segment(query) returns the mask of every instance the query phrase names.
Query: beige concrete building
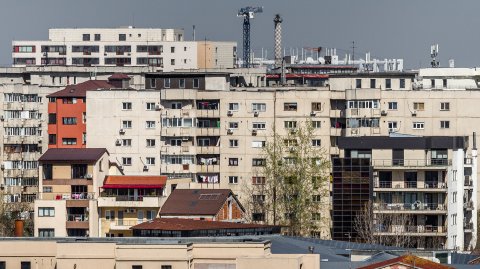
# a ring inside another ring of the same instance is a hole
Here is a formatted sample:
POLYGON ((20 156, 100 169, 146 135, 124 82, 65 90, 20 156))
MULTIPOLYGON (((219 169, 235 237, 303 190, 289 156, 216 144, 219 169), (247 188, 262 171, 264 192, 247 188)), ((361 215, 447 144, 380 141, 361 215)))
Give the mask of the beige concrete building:
POLYGON ((129 239, 118 239, 114 240, 100 239, 77 240, 73 239, 42 240, 26 239, 10 239, 0 240, 0 262, 5 268, 20 269, 35 268, 42 269, 65 268, 92 268, 151 269, 155 268, 168 269, 207 269, 212 268, 241 269, 256 268, 260 265, 264 268, 301 269, 320 269, 320 254, 271 254, 271 242, 266 240, 220 239, 211 240, 199 238, 186 240, 146 239, 139 238, 129 239))

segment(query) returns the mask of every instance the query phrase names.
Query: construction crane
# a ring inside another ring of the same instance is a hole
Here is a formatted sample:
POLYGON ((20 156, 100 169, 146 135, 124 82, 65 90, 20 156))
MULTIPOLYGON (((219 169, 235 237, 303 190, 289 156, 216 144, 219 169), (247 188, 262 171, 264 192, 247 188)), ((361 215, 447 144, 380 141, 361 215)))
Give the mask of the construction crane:
POLYGON ((237 17, 242 17, 244 18, 243 25, 243 66, 247 68, 251 67, 250 66, 250 51, 251 53, 250 46, 250 19, 254 18, 255 13, 262 13, 263 11, 263 7, 253 7, 249 6, 247 7, 241 8, 238 12, 237 17))

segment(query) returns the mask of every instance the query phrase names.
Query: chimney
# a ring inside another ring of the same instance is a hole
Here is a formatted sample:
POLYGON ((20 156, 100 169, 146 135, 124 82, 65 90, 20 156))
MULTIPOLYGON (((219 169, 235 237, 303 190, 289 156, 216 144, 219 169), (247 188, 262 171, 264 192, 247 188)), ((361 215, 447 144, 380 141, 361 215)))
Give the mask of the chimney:
POLYGON ((275 64, 275 68, 280 68, 282 65, 282 48, 281 44, 282 38, 282 32, 281 25, 283 20, 280 15, 281 14, 276 14, 274 20, 274 36, 275 40, 274 49, 275 64))
POLYGON ((15 222, 15 229, 14 234, 15 232, 15 237, 23 237, 24 227, 24 221, 20 219, 16 219, 15 222))
POLYGON ((108 82, 115 88, 126 89, 130 87, 130 78, 128 75, 119 73, 116 73, 114 74, 108 78, 108 82))

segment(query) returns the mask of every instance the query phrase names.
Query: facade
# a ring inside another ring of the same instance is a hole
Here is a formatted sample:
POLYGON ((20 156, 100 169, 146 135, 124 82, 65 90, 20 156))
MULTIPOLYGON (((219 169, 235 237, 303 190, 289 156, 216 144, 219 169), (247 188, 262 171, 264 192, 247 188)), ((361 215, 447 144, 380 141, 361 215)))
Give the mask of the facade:
POLYGON ((79 148, 75 149, 50 149, 39 158, 40 168, 40 187, 39 195, 34 204, 36 215, 34 224, 36 237, 47 237, 88 236, 97 237, 99 229, 97 203, 102 180, 109 171, 109 154, 105 149, 95 148, 79 148))
POLYGON ((364 206, 368 201, 372 201, 373 211, 372 221, 374 225, 374 236, 395 236, 400 233, 409 235, 412 240, 410 244, 415 247, 428 248, 442 248, 462 250, 472 249, 476 245, 477 207, 476 183, 477 179, 477 156, 475 142, 469 147, 468 137, 435 137, 392 136, 388 137, 343 137, 338 139, 340 155, 333 163, 333 238, 345 240, 356 237, 355 224, 358 220, 357 216, 363 212, 364 206), (471 151, 471 157, 465 154, 471 151))
POLYGON ((143 239, 139 238, 91 239, 80 240, 74 239, 9 239, 0 240, 0 247, 3 251, 0 255, 0 264, 6 268, 34 268, 43 269, 66 268, 89 268, 148 269, 158 268, 165 269, 201 269, 214 268, 245 269, 259 267, 269 269, 279 268, 292 269, 315 269, 320 268, 320 254, 293 254, 295 250, 291 250, 291 254, 271 254, 271 243, 267 240, 251 239, 225 239, 191 238, 184 240, 143 239))
POLYGON ((126 27, 128 28, 101 28, 49 29, 49 39, 45 41, 13 41, 13 50, 12 54, 13 66, 47 66, 51 65, 68 66, 149 66, 152 71, 160 70, 167 71, 176 69, 219 68, 233 68, 235 64, 236 52, 236 42, 219 42, 185 41, 183 29, 155 29, 126 27))

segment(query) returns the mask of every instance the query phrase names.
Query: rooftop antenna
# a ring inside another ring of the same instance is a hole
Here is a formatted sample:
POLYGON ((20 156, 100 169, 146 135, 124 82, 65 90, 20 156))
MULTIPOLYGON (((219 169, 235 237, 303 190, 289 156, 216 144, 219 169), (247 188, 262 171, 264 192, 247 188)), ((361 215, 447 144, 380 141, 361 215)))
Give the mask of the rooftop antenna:
POLYGON ((254 18, 255 13, 262 13, 263 11, 263 7, 253 7, 249 6, 240 9, 237 14, 237 17, 243 17, 244 21, 243 22, 243 66, 247 68, 249 68, 251 64, 250 63, 250 55, 251 51, 250 46, 250 19, 254 18))
POLYGON ((195 41, 196 37, 196 28, 195 30, 196 27, 197 26, 193 25, 193 34, 192 32, 193 37, 193 41, 195 41))
POLYGON ((439 66, 439 60, 438 62, 436 58, 438 55, 439 49, 439 45, 437 44, 433 44, 435 45, 431 45, 431 59, 432 57, 431 63, 431 67, 434 68, 438 68, 439 66))

